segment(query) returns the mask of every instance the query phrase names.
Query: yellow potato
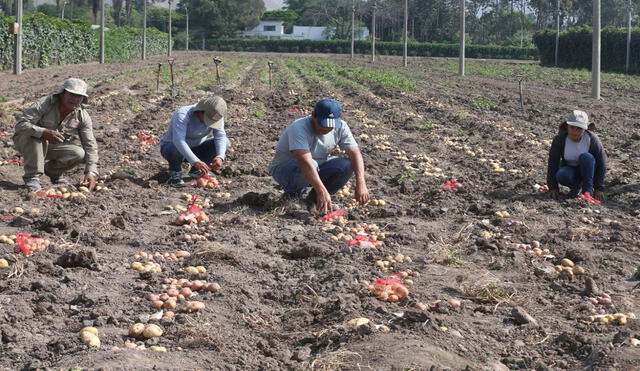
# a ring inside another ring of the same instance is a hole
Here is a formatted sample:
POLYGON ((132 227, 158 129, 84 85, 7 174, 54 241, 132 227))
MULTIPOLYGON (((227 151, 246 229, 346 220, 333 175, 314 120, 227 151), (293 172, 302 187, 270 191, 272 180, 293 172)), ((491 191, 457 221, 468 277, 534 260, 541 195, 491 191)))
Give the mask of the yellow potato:
POLYGON ((574 265, 574 264, 570 259, 564 258, 561 261, 561 265, 565 267, 573 267, 574 265))
POLYGON ((9 267, 8 261, 5 259, 0 259, 0 269, 4 269, 9 267))
POLYGON ((142 335, 146 338, 152 338, 159 337, 163 334, 163 330, 157 325, 153 324, 149 324, 147 325, 146 325, 142 333, 142 335))
POLYGON ((85 327, 79 332, 83 333, 84 332, 88 332, 93 334, 97 336, 99 335, 98 330, 97 328, 93 327, 85 327))
POLYGON ((137 337, 141 336, 145 328, 145 325, 141 323, 136 323, 130 327, 128 333, 130 337, 137 337))

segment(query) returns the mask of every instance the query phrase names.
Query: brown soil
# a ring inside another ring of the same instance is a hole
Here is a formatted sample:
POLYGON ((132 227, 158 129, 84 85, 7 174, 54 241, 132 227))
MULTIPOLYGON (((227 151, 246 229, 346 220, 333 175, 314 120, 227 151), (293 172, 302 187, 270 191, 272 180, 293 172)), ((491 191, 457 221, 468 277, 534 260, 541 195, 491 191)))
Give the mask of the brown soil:
MULTIPOLYGON (((412 93, 382 86, 337 85, 331 81, 302 78, 295 68, 287 68, 282 60, 328 58, 344 66, 358 65, 385 70, 398 67, 400 59, 384 56, 373 67, 364 56, 352 61, 344 56, 223 53, 222 84, 215 84, 210 53, 176 53, 176 87, 171 95, 166 72, 156 93, 155 68, 163 59, 121 64, 87 64, 26 71, 22 76, 0 74, 0 128, 0 161, 15 158, 11 140, 13 117, 36 99, 57 89, 62 80, 72 76, 87 79, 93 87, 90 110, 99 142, 101 172, 127 167, 136 174, 124 180, 106 180, 107 191, 72 200, 37 197, 20 189, 22 170, 19 164, 0 165, 1 215, 0 234, 26 233, 53 241, 48 250, 25 258, 9 245, 0 243, 0 253, 11 265, 0 272, 0 369, 56 368, 185 370, 190 369, 405 369, 438 370, 568 369, 637 370, 640 348, 629 344, 630 337, 640 338, 640 321, 631 318, 626 325, 592 323, 588 318, 597 313, 640 313, 637 283, 629 280, 639 264, 640 208, 640 136, 638 92, 605 84, 600 102, 589 99, 590 85, 555 86, 549 83, 527 83, 524 111, 519 108, 517 81, 473 76, 462 77, 432 70, 435 59, 410 59, 409 71, 427 76, 412 93), (280 131, 300 114, 289 109, 309 109, 312 102, 328 95, 344 102, 345 115, 360 143, 365 160, 368 184, 373 198, 387 201, 385 206, 360 206, 348 211, 349 227, 357 223, 375 224, 388 235, 382 248, 359 248, 330 238, 339 232, 301 210, 280 207, 280 192, 265 171, 280 131), (129 138, 140 133, 161 137, 172 112, 180 106, 193 103, 209 92, 221 93, 230 105, 228 132, 233 149, 219 180, 231 181, 219 190, 169 189, 158 147, 129 138), (597 125, 610 159, 606 200, 600 207, 571 200, 552 200, 532 188, 545 183, 547 146, 562 118, 577 106, 587 111, 597 125), (221 293, 199 293, 207 308, 197 313, 176 312, 176 319, 149 320, 154 311, 143 296, 160 292, 163 278, 196 278, 180 269, 190 265, 207 268, 197 278, 221 284, 221 293), (213 205, 205 210, 212 219, 208 241, 185 242, 185 230, 173 224, 177 214, 165 211, 167 205, 188 204, 179 197, 185 192, 211 198, 213 205), (417 272, 407 298, 399 303, 380 302, 362 283, 409 269, 417 272), (162 273, 142 274, 129 268, 137 252, 171 252, 189 250, 192 257, 181 261, 160 261, 162 273), (130 324, 151 321, 165 329, 162 338, 144 341, 126 336, 130 324), (612 298, 612 306, 590 303, 584 284, 590 279, 612 298), (89 349, 77 336, 84 325, 99 328, 102 347, 89 349), (585 269, 586 275, 557 274, 553 268, 566 256, 585 269), (407 163, 418 164, 413 155, 427 155, 442 172, 427 176, 407 163), (413 259, 382 273, 374 262, 401 253, 413 259), (272 91, 265 82, 267 58, 275 62, 276 87, 272 91), (547 258, 530 254, 521 245, 537 243, 550 251, 547 258), (458 192, 443 191, 442 184, 451 177, 464 184, 458 192), (371 323, 352 329, 346 321, 366 316, 371 323), (124 349, 126 340, 148 347, 144 350, 124 349), (477 105, 479 96, 498 104, 494 108, 477 105), (416 304, 443 301, 424 312, 416 304), (167 347, 167 353, 149 351, 151 344, 167 347), (28 211, 22 219, 13 214, 15 206, 28 211), (215 192, 230 192, 231 198, 213 198, 215 192), (504 173, 492 172, 491 161, 505 169, 504 173), (448 299, 461 299, 459 309, 448 304, 448 299), (509 217, 496 216, 496 211, 508 211, 509 217), (391 149, 376 147, 386 140, 391 149), (525 312, 537 323, 528 323, 525 312)), ((69 175, 79 181, 81 168, 69 175)))

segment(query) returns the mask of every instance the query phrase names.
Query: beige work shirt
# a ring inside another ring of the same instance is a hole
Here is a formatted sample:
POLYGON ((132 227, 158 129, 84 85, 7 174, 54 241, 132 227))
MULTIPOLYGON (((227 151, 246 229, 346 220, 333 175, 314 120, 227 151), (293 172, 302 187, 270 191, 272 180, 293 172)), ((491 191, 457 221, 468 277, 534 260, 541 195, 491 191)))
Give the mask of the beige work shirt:
POLYGON ((97 168, 98 156, 97 143, 93 133, 92 122, 91 118, 82 104, 60 121, 59 102, 59 94, 54 94, 44 97, 36 102, 17 118, 17 123, 15 127, 15 135, 27 135, 38 138, 41 138, 45 129, 57 130, 63 134, 65 139, 63 143, 80 145, 85 150, 85 173, 90 172, 98 174, 97 168))

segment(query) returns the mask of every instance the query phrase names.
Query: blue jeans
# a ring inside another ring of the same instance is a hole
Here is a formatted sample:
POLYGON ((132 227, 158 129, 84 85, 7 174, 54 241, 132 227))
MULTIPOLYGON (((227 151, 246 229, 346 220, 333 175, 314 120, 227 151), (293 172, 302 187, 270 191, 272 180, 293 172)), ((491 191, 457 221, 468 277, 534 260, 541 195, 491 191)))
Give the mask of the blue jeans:
MULTIPOLYGON (((298 165, 297 160, 291 160, 278 165, 273 169, 272 174, 275 181, 283 187, 285 193, 284 197, 293 199, 297 198, 301 198, 309 185, 308 181, 304 177, 298 165)), ((349 159, 341 158, 334 158, 323 163, 319 166, 314 162, 322 182, 329 193, 334 194, 343 187, 350 179, 353 175, 353 170, 349 159)))
POLYGON ((585 192, 593 193, 594 187, 593 183, 595 171, 595 159, 593 155, 589 153, 584 153, 579 156, 578 162, 578 166, 564 166, 560 168, 556 174, 556 178, 559 183, 570 188, 571 190, 569 195, 572 197, 576 197, 579 195, 580 191, 585 192))
MULTIPOLYGON (((163 142, 161 145, 160 150, 162 157, 168 161, 169 165, 169 170, 173 172, 181 172, 182 168, 182 163, 186 161, 185 158, 178 150, 172 142, 163 142)), ((190 147, 193 153, 202 161, 208 164, 211 163, 216 153, 216 149, 213 137, 205 141, 197 147, 190 147)))

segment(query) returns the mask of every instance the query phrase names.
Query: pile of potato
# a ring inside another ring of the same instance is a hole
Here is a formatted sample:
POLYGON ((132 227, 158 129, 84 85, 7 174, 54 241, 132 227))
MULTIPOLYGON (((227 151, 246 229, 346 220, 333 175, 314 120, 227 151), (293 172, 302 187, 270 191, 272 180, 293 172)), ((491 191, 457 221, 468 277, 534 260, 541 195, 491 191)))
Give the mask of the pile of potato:
POLYGON ((80 339, 82 340, 84 344, 90 347, 100 347, 101 343, 98 336, 98 332, 97 328, 93 327, 84 327, 79 334, 80 339))
POLYGON ((381 207, 386 205, 386 201, 381 199, 373 199, 368 202, 368 205, 375 206, 379 206, 381 207))
POLYGON ((196 188, 215 188, 219 186, 220 184, 218 180, 214 177, 207 177, 203 176, 201 177, 196 179, 195 184, 196 188))
MULTIPOLYGON (((428 311, 437 309, 440 304, 443 300, 434 300, 434 301, 427 303, 417 302, 415 306, 417 310, 428 311)), ((461 301, 458 299, 453 298, 448 300, 448 305, 452 308, 459 308, 461 305, 461 301)))
POLYGON ((197 274, 206 273, 207 271, 205 267, 203 266, 188 266, 183 268, 182 267, 182 271, 192 274, 197 274))
MULTIPOLYGON (((386 272, 394 270, 396 264, 410 263, 413 261, 410 256, 406 256, 403 254, 399 253, 394 256, 389 255, 384 259, 376 260, 373 264, 383 272, 386 272)), ((398 273, 405 278, 409 276, 419 277, 420 276, 419 272, 415 272, 411 270, 408 270, 398 273)))
POLYGON ((380 300, 387 302, 398 302, 404 300, 409 294, 409 290, 398 279, 397 282, 381 283, 377 280, 368 285, 369 292, 380 300))
POLYGON ((0 235, 0 243, 11 245, 15 245, 16 239, 16 235, 0 235))
POLYGON ((589 319, 590 322, 597 322, 607 324, 627 325, 629 319, 635 319, 636 317, 634 313, 616 313, 614 314, 601 314, 590 316, 589 319))
POLYGON ((130 268, 142 273, 145 272, 159 273, 163 271, 160 265, 154 262, 150 261, 148 261, 144 263, 138 262, 136 261, 131 263, 130 268))
POLYGON ((184 240, 189 242, 194 241, 206 241, 210 237, 209 233, 198 234, 194 233, 195 234, 184 234, 183 237, 184 240))
POLYGON ((541 249, 541 245, 539 241, 534 240, 531 244, 519 243, 513 243, 511 246, 516 249, 524 250, 528 254, 537 256, 550 255, 550 250, 546 248, 541 249))
POLYGON ((148 253, 144 251, 141 251, 133 256, 136 259, 145 259, 152 260, 159 259, 157 260, 175 261, 183 259, 192 255, 187 251, 181 250, 174 253, 158 253, 160 252, 152 253, 148 253))
POLYGON ((16 237, 15 242, 16 250, 20 250, 23 254, 27 255, 36 252, 40 252, 44 251, 51 245, 51 241, 45 238, 37 238, 26 235, 25 234, 23 238, 26 240, 24 246, 26 249, 26 251, 22 251, 19 246, 20 234, 16 237))
POLYGON ((568 272, 564 274, 577 275, 581 275, 585 274, 585 270, 583 267, 577 266, 574 263, 574 262, 567 258, 563 258, 560 263, 560 264, 555 266, 555 270, 560 274, 564 272, 568 272))
POLYGON ((200 210, 195 213, 191 213, 187 212, 180 214, 176 219, 175 223, 178 225, 193 224, 203 223, 207 223, 211 220, 204 211, 200 210))
POLYGON ((128 333, 129 337, 136 338, 144 337, 146 339, 162 337, 163 331, 161 327, 155 324, 148 324, 136 323, 129 327, 128 333))

